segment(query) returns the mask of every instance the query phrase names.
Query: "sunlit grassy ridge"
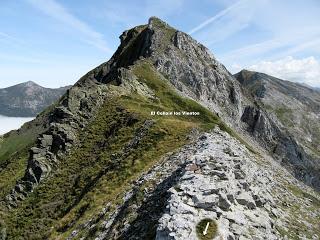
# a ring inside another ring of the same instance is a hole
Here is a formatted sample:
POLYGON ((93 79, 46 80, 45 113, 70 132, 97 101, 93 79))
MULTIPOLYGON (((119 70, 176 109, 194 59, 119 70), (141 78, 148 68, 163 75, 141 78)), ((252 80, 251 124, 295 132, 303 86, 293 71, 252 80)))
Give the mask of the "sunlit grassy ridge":
POLYGON ((61 161, 58 168, 52 176, 41 184, 36 189, 19 207, 11 212, 5 220, 9 238, 21 237, 25 239, 31 239, 56 238, 60 236, 65 236, 76 226, 98 212, 104 204, 110 203, 114 205, 119 202, 119 198, 129 187, 131 181, 138 178, 142 172, 146 171, 159 161, 163 155, 180 147, 188 142, 187 136, 193 128, 207 130, 220 123, 218 117, 197 103, 189 99, 179 96, 164 78, 156 72, 154 68, 147 62, 143 62, 133 67, 132 71, 137 77, 140 82, 149 86, 153 90, 156 97, 152 99, 134 92, 107 100, 94 119, 79 135, 80 144, 74 147, 73 151, 61 161), (200 116, 151 116, 149 112, 154 110, 173 111, 193 111, 200 112, 200 116), (139 143, 128 150, 127 147, 139 130, 144 127, 146 120, 152 120, 153 123, 139 143))

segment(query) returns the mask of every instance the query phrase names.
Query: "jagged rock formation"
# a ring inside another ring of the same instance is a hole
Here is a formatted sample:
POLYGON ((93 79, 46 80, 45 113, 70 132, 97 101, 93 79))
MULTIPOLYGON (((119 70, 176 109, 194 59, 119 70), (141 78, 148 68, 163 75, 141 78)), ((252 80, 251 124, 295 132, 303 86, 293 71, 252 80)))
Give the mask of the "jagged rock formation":
POLYGON ((0 89, 0 115, 15 117, 33 117, 58 100, 66 91, 70 86, 54 89, 46 88, 42 87, 31 81, 19 84, 6 88, 0 89))
POLYGON ((66 95, 60 100, 59 106, 55 107, 50 118, 52 119, 48 131, 47 131, 39 136, 36 146, 30 149, 30 153, 27 168, 23 177, 17 183, 15 187, 6 199, 11 206, 16 206, 16 202, 25 198, 29 192, 32 192, 35 186, 39 184, 42 180, 49 176, 52 169, 56 167, 59 159, 69 152, 72 147, 76 144, 77 138, 77 131, 82 128, 95 113, 104 100, 104 94, 95 85, 89 86, 87 84, 85 92, 76 86, 68 90, 66 95))
MULTIPOLYGON (((198 226, 200 221, 208 217, 217 224, 216 235, 223 239, 255 239, 259 238, 280 239, 284 237, 319 238, 319 194, 296 180, 271 157, 268 152, 282 157, 284 161, 295 161, 305 167, 310 158, 303 156, 299 145, 260 104, 243 87, 207 49, 186 34, 176 30, 157 18, 150 18, 149 23, 124 32, 120 37, 121 44, 111 59, 86 74, 55 104, 37 117, 27 128, 36 136, 21 145, 17 151, 7 147, 16 141, 16 135, 7 135, 0 141, 0 219, 0 231, 9 239, 192 239, 201 238, 202 226, 198 226), (183 111, 198 112, 195 116, 178 115, 183 111), (149 114, 155 112, 175 112, 168 115, 149 114), (15 172, 10 181, 4 178, 15 172), (240 135, 251 141, 249 145, 240 135)), ((266 96, 267 91, 263 89, 257 92, 260 97, 266 96)))
POLYGON ((231 76, 231 75, 223 65, 217 61, 207 48, 197 42, 188 35, 182 32, 173 30, 170 26, 164 25, 170 31, 164 36, 162 31, 152 30, 157 27, 157 23, 149 24, 150 29, 153 33, 151 40, 151 58, 155 64, 155 67, 183 94, 199 101, 204 105, 215 112, 224 117, 225 121, 229 120, 232 121, 239 119, 239 116, 242 111, 240 91, 239 84, 231 76), (164 46, 158 46, 164 41, 172 41, 172 43, 167 45, 166 50, 160 53, 158 49, 164 46))
MULTIPOLYGON (((7 199, 12 206, 16 201, 24 198, 43 178, 47 177, 57 161, 56 155, 65 153, 76 141, 76 130, 85 125, 90 116, 91 112, 98 108, 105 98, 100 98, 99 90, 100 86, 98 83, 120 85, 129 77, 130 82, 130 73, 123 68, 141 57, 149 57, 159 71, 170 80, 173 85, 181 90, 181 94, 200 100, 204 103, 208 103, 210 107, 226 116, 236 117, 239 101, 237 95, 239 91, 237 83, 223 66, 217 62, 205 47, 199 44, 189 36, 173 29, 165 23, 151 18, 147 28, 139 27, 123 33, 120 46, 112 58, 107 62, 87 74, 73 87, 69 90, 67 94, 60 102, 60 106, 56 107, 53 113, 54 120, 49 131, 44 136, 54 140, 51 146, 43 145, 43 137, 38 139, 37 148, 32 149, 25 176, 21 179, 7 199), (86 91, 89 87, 98 89, 93 94, 86 91), (94 96, 97 100, 85 99, 86 95, 94 96), (167 45, 172 39, 173 45, 167 45), (51 150, 52 146, 56 149, 51 150), (213 91, 212 87, 216 87, 213 91)), ((131 86, 131 91, 137 91, 137 87, 133 90, 131 86)))

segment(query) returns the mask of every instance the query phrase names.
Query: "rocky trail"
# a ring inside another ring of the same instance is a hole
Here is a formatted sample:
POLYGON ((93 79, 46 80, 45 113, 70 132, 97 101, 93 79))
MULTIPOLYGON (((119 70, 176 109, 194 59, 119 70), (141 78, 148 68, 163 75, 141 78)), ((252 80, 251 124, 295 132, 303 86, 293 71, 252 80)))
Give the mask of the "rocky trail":
MULTIPOLYGON (((197 135, 196 139, 190 144, 185 146, 177 152, 165 157, 162 162, 146 173, 137 181, 133 183, 132 190, 123 196, 123 203, 113 212, 107 205, 96 219, 92 219, 70 235, 69 239, 76 239, 80 231, 94 232, 95 239, 143 239, 154 238, 158 240, 167 239, 202 239, 203 233, 198 231, 197 225, 203 220, 212 220, 216 227, 215 231, 210 233, 205 239, 282 239, 281 232, 288 231, 287 239, 289 239, 295 226, 290 222, 294 218, 299 221, 297 227, 310 228, 319 217, 319 208, 311 213, 308 208, 314 207, 317 203, 302 197, 298 198, 290 186, 296 186, 297 182, 290 174, 279 165, 270 160, 250 151, 227 133, 217 128, 211 132, 197 135), (295 211, 288 211, 293 207, 295 211)), ((319 235, 308 236, 296 234, 301 239, 318 239, 319 235)), ((310 188, 299 183, 305 192, 313 192, 310 188)), ((209 226, 209 231, 213 226, 209 226)))

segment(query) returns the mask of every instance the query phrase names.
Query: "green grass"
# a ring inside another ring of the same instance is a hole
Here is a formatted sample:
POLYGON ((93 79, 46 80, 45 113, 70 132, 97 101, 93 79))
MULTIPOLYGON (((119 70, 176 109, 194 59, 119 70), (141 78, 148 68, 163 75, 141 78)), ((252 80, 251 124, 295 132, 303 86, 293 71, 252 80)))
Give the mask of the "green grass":
MULTIPOLYGON (((107 99, 93 120, 83 131, 79 132, 79 142, 73 149, 70 154, 61 160, 59 167, 49 178, 42 182, 26 200, 20 203, 19 207, 3 215, 9 239, 19 238, 24 239, 65 239, 79 224, 83 223, 96 216, 103 206, 110 203, 113 208, 120 203, 123 195, 130 189, 132 181, 140 177, 142 173, 153 167, 166 153, 174 151, 189 142, 188 135, 194 127, 202 131, 207 131, 217 125, 224 130, 235 135, 217 116, 196 102, 187 98, 181 97, 161 75, 147 61, 140 61, 131 70, 137 77, 139 82, 145 84, 154 91, 155 99, 134 92, 124 95, 107 99), (200 116, 151 116, 150 111, 186 111, 199 112, 200 116), (143 126, 146 120, 152 120, 153 124, 148 130, 143 138, 133 147, 129 151, 126 147, 132 140, 143 126)), ((121 91, 121 86, 113 86, 114 89, 121 91)), ((82 235, 86 236, 90 233, 83 232, 82 235)), ((136 200, 142 201, 143 195, 136 200)), ((91 231, 90 236, 96 234, 91 231)))
POLYGON ((293 185, 288 185, 288 189, 296 196, 301 198, 308 199, 310 200, 312 205, 315 207, 316 207, 320 208, 320 199, 318 195, 318 198, 307 192, 302 190, 298 187, 293 185))
POLYGON ((24 148, 31 143, 34 139, 35 138, 31 133, 27 132, 28 133, 18 134, 17 132, 13 132, 3 138, 0 144, 0 167, 2 163, 3 163, 14 154, 18 152, 24 148))
POLYGON ((209 218, 205 218, 198 223, 196 227, 196 232, 199 240, 211 240, 215 237, 216 237, 218 232, 218 228, 217 224, 214 220, 209 218), (203 232, 205 229, 208 222, 209 223, 209 227, 208 228, 206 236, 205 234, 204 236, 203 232))
POLYGON ((292 109, 284 107, 280 107, 275 109, 274 110, 274 111, 279 120, 286 126, 289 127, 294 127, 294 123, 292 121, 292 113, 293 115, 292 109))
POLYGON ((217 125, 222 130, 228 133, 242 143, 247 149, 253 153, 257 152, 242 138, 233 130, 229 127, 218 117, 210 111, 202 106, 198 103, 190 99, 182 97, 175 91, 171 88, 168 82, 158 73, 155 70, 151 65, 151 64, 145 61, 139 64, 132 70, 141 82, 147 84, 150 88, 155 90, 156 95, 159 100, 153 100, 153 104, 143 105, 141 103, 141 96, 135 99, 131 97, 127 98, 128 100, 127 104, 135 106, 136 109, 140 108, 143 109, 146 114, 150 114, 150 111, 171 111, 175 110, 180 111, 185 110, 189 111, 200 112, 200 116, 196 116, 178 117, 176 118, 188 119, 188 121, 193 121, 201 124, 201 128, 207 130, 212 128, 217 125))
POLYGON ((313 235, 316 234, 320 237, 320 217, 312 214, 319 211, 320 204, 320 200, 319 196, 315 194, 311 194, 303 190, 297 186, 290 184, 286 184, 288 191, 294 195, 294 198, 299 200, 292 201, 292 198, 287 199, 283 199, 283 202, 291 203, 285 207, 281 205, 278 206, 288 214, 286 218, 289 223, 286 229, 285 229, 280 226, 276 227, 282 237, 286 236, 290 239, 301 239, 301 236, 305 235, 307 239, 312 239, 313 235), (299 203, 301 201, 306 202, 307 198, 311 203, 307 205, 299 203))
POLYGON ((133 93, 129 95, 107 100, 95 118, 79 136, 79 143, 68 157, 61 160, 60 167, 53 175, 36 188, 34 192, 16 209, 11 212, 6 218, 7 230, 9 238, 21 237, 25 239, 36 239, 65 237, 78 224, 93 216, 107 203, 117 203, 119 196, 128 190, 131 181, 138 178, 142 172, 146 171, 159 161, 163 155, 180 147, 188 142, 188 134, 194 128, 206 130, 219 123, 219 119, 213 114, 192 100, 180 97, 151 67, 142 64, 133 70, 141 81, 149 85, 158 97, 158 101, 153 101, 143 96, 133 93), (147 119, 152 119, 154 123, 140 143, 124 155, 124 148, 132 139, 147 119), (150 115, 150 110, 155 108, 166 110, 176 110, 199 111, 201 116, 185 117, 181 116, 177 117, 169 116, 163 117, 150 115))
MULTIPOLYGON (((2 136, 0 140, 0 202, 3 203, 4 198, 8 195, 11 190, 15 185, 17 180, 21 178, 24 175, 27 162, 29 155, 28 151, 35 142, 39 134, 45 131, 48 113, 47 112, 41 113, 37 119, 30 122, 24 124, 20 129, 16 131, 12 131, 2 136)), ((6 231, 6 225, 4 221, 7 217, 7 210, 2 203, 0 206, 0 235, 2 231, 6 231)))
POLYGON ((19 131, 12 131, 4 135, 0 142, 0 199, 3 199, 15 185, 16 180, 22 177, 24 173, 27 161, 29 155, 28 150, 35 142, 38 134, 43 131, 41 127, 35 125, 35 122, 29 122, 24 125, 19 131))

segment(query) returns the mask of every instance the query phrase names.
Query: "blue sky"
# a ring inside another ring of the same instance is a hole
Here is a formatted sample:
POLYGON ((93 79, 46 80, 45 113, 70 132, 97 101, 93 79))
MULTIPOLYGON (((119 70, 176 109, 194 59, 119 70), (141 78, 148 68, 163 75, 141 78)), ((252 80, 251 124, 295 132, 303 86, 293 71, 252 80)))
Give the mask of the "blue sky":
POLYGON ((233 73, 245 68, 265 72, 286 79, 320 87, 320 0, 199 0, 195 1, 187 0, 139 0, 135 1, 123 0, 114 1, 98 0, 87 1, 83 0, 1 0, 0 16, 0 87, 4 87, 30 80, 47 87, 57 87, 73 83, 85 73, 99 64, 108 60, 119 44, 119 36, 123 31, 136 25, 145 24, 150 16, 158 16, 180 30, 189 33, 196 39, 208 47, 219 60, 233 73))

